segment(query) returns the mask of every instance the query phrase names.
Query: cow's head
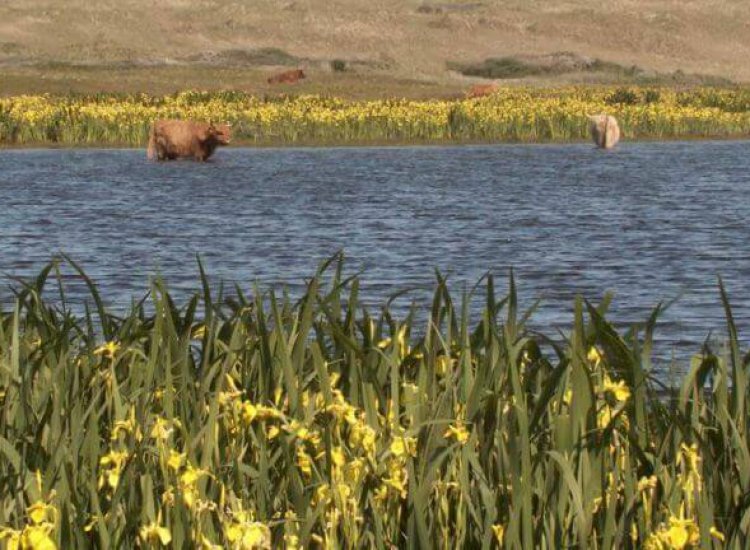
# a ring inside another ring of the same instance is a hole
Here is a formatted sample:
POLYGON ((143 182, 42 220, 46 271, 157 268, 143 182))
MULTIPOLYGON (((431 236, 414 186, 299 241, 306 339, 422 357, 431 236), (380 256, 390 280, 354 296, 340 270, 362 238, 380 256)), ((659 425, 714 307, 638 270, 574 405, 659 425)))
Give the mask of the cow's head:
POLYGON ((215 124, 211 122, 207 131, 208 136, 207 137, 218 145, 228 145, 231 140, 231 124, 215 124))

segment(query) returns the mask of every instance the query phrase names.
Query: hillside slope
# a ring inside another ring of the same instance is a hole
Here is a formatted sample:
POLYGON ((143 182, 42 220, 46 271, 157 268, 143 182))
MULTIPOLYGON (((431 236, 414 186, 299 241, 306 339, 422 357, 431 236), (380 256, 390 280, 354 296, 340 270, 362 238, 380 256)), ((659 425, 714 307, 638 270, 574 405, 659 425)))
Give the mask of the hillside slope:
MULTIPOLYGON (((613 2, 578 0, 459 0, 453 1, 405 0, 117 0, 7 0, 0 4, 0 93, 40 89, 86 89, 97 84, 104 89, 140 89, 154 91, 182 86, 262 88, 266 75, 281 65, 304 66, 315 76, 299 89, 317 91, 338 86, 345 90, 373 90, 374 95, 414 88, 423 94, 446 93, 466 88, 468 78, 448 68, 449 64, 478 63, 487 58, 568 52, 627 67, 638 66, 645 74, 696 73, 750 83, 750 3, 745 0, 620 0, 613 2), (347 71, 331 77, 330 60, 344 60, 347 71)), ((582 75, 564 75, 563 80, 582 80, 582 75)))

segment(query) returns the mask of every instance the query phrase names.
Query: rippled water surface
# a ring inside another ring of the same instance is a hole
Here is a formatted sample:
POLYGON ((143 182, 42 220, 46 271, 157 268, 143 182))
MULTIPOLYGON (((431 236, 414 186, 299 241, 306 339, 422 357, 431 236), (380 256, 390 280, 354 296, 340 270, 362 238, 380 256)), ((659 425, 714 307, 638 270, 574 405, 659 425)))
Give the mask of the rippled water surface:
POLYGON ((711 330, 722 330, 723 316, 717 289, 717 274, 724 276, 740 325, 749 328, 750 296, 750 143, 746 142, 629 143, 612 153, 600 153, 588 145, 463 147, 457 148, 221 149, 211 163, 147 163, 141 150, 29 150, 0 152, 0 270, 7 276, 32 276, 58 251, 66 252, 82 264, 114 306, 124 306, 147 289, 149 277, 159 271, 176 291, 197 288, 196 252, 201 254, 212 277, 250 288, 253 282, 299 284, 326 257, 343 247, 352 273, 363 268, 365 295, 371 302, 408 286, 420 288, 401 300, 424 299, 434 279, 433 267, 449 273, 456 291, 477 280, 490 269, 504 285, 509 267, 514 267, 524 304, 543 298, 536 325, 563 327, 570 323, 573 297, 579 292, 596 301, 607 289, 615 293, 613 313, 621 321, 644 320, 656 302, 682 296, 665 315, 658 331, 666 348, 700 344, 711 330))

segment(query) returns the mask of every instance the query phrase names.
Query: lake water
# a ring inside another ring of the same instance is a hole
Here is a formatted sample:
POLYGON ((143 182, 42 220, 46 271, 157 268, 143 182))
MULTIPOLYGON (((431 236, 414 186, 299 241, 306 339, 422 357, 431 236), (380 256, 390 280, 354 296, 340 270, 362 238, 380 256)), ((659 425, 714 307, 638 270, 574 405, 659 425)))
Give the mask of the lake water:
MULTIPOLYGON (((724 320, 717 287, 717 274, 724 276, 740 327, 750 328, 750 142, 626 143, 612 153, 597 152, 589 144, 409 148, 221 149, 210 163, 148 163, 142 150, 0 150, 0 270, 6 299, 11 276, 34 276, 55 253, 63 250, 84 266, 114 307, 124 307, 147 290, 149 277, 159 271, 177 293, 198 288, 196 253, 200 253, 213 279, 236 283, 249 290, 253 282, 290 284, 293 291, 321 260, 344 248, 350 272, 364 271, 364 296, 372 304, 405 287, 417 288, 397 302, 407 307, 410 299, 425 300, 434 281, 434 267, 450 274, 455 291, 474 283, 489 269, 504 286, 509 267, 515 268, 523 306, 544 298, 535 323, 544 328, 568 326, 576 293, 597 301, 605 291, 614 291, 613 318, 625 322, 644 320, 657 302, 682 296, 664 316, 659 328, 662 354, 686 347, 695 352, 710 331, 723 331, 724 320)), ((73 297, 83 289, 74 280, 73 297)))

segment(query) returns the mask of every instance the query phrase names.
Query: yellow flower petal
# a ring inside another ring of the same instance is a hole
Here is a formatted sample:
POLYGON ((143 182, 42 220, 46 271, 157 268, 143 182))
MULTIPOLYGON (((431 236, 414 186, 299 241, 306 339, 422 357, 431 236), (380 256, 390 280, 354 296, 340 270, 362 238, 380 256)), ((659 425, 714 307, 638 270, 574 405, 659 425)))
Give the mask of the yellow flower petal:
POLYGON ((501 547, 503 546, 503 540, 505 528, 503 525, 497 524, 498 525, 493 525, 492 527, 496 540, 501 547))
POLYGON ((53 540, 49 537, 52 527, 48 524, 41 526, 27 526, 24 530, 21 536, 21 547, 25 550, 56 550, 56 545, 53 540))
POLYGON ((47 519, 50 509, 54 512, 54 508, 41 501, 38 501, 33 504, 27 508, 27 514, 31 520, 35 524, 41 524, 47 519))

